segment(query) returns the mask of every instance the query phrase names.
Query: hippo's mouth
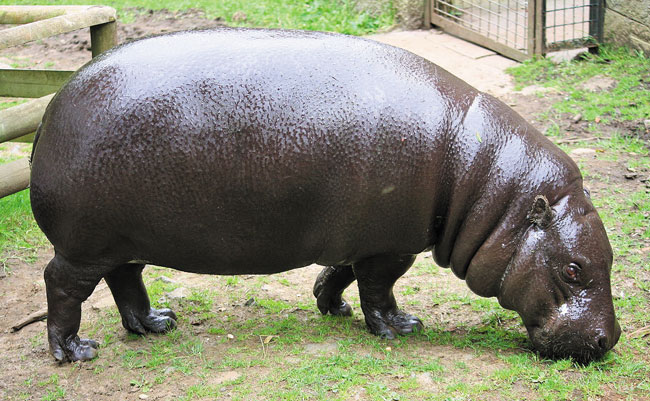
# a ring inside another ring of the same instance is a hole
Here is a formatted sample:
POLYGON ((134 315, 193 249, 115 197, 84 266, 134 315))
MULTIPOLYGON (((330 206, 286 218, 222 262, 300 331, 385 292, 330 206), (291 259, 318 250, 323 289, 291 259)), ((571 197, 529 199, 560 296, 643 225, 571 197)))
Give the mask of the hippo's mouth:
POLYGON ((603 337, 593 336, 567 329, 566 326, 559 328, 552 324, 531 324, 526 326, 530 340, 535 348, 542 357, 552 359, 561 359, 570 358, 579 363, 585 364, 603 357, 605 353, 615 345, 620 335, 620 328, 617 336, 609 340, 603 340, 603 337))

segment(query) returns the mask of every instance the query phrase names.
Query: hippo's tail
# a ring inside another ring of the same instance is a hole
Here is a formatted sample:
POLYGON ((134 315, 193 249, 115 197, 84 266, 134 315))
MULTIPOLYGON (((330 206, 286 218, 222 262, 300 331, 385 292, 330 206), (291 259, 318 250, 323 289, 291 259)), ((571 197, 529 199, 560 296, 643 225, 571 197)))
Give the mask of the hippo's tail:
POLYGON ((31 169, 33 159, 34 155, 34 151, 35 151, 40 134, 42 126, 42 122, 40 122, 38 127, 34 138, 33 143, 31 154, 29 158, 29 162, 30 168, 31 169))

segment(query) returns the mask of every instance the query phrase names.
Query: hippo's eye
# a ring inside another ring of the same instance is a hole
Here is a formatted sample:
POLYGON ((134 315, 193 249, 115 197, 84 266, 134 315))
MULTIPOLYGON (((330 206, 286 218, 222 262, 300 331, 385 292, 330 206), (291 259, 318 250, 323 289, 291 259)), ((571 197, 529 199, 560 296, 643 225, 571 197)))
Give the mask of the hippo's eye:
POLYGON ((571 264, 566 265, 563 270, 563 276, 565 280, 569 282, 573 282, 577 281, 579 273, 581 269, 580 266, 574 263, 569 263, 571 264))

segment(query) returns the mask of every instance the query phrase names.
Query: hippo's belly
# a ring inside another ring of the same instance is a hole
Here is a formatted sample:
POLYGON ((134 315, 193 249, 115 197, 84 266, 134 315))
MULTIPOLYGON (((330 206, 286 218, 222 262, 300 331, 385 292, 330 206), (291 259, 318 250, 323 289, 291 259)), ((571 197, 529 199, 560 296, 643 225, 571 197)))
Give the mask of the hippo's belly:
POLYGON ((137 260, 194 271, 220 274, 277 272, 313 263, 330 264, 349 263, 371 255, 387 253, 417 253, 433 244, 432 224, 441 179, 448 120, 461 121, 463 102, 449 102, 445 93, 450 87, 470 100, 476 92, 443 71, 417 83, 401 72, 403 68, 436 69, 407 52, 368 41, 316 33, 300 33, 286 36, 281 32, 224 30, 163 36, 127 44, 109 52, 85 66, 61 89, 46 111, 33 158, 32 197, 35 218, 57 250, 75 258, 111 262, 137 260))

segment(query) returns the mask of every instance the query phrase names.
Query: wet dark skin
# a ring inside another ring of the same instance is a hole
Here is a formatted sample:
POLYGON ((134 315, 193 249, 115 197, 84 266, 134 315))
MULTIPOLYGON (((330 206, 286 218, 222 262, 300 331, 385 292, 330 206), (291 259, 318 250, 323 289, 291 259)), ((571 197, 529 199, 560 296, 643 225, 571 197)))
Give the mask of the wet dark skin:
POLYGON ((49 105, 37 138, 32 159, 31 198, 35 219, 55 248, 55 256, 45 270, 48 304, 48 335, 51 353, 60 361, 86 360, 97 356, 97 342, 78 338, 82 304, 103 277, 112 291, 125 328, 136 333, 163 332, 176 326, 173 311, 152 309, 140 274, 147 263, 193 272, 212 274, 270 274, 316 263, 325 266, 313 289, 321 313, 352 314, 341 293, 356 279, 365 320, 372 333, 388 338, 422 329, 422 321, 398 308, 392 289, 395 281, 407 271, 418 253, 431 250, 437 263, 450 269, 480 296, 497 297, 502 305, 520 313, 535 347, 544 355, 592 360, 612 348, 621 334, 613 311, 609 275, 613 256, 604 228, 582 186, 581 174, 571 159, 503 103, 476 90, 435 65, 404 50, 353 37, 312 32, 232 29, 162 35, 123 45, 100 56, 74 74, 49 105))

